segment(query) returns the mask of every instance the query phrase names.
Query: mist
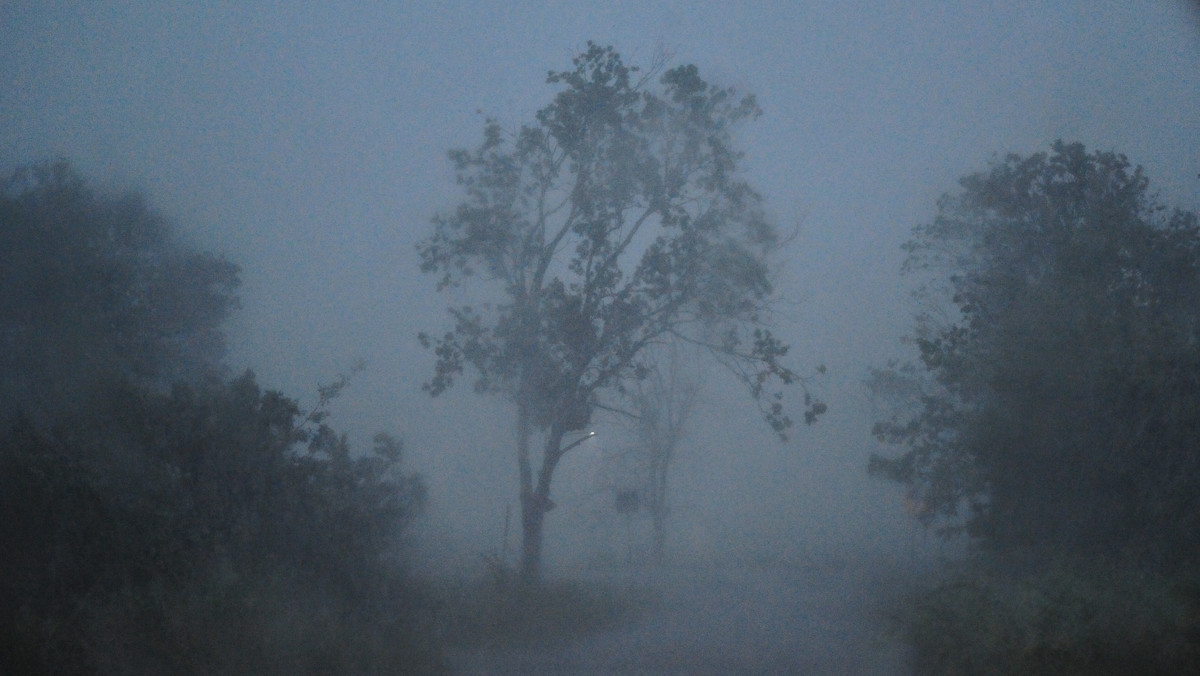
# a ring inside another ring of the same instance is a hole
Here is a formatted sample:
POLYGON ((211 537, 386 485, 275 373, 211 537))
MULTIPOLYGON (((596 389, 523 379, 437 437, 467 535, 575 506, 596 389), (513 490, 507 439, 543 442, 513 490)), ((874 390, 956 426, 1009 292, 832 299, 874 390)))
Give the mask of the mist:
MULTIPOLYGON (((999 156, 1044 152, 1058 139, 1125 154, 1144 169, 1163 204, 1200 211, 1200 18, 1193 2, 1116 3, 1080 1, 1058 3, 822 2, 700 4, 671 2, 513 6, 466 2, 258 4, 12 2, 0 5, 0 170, 64 158, 98 190, 135 191, 172 223, 189 247, 221 255, 240 267, 239 307, 224 325, 229 374, 252 370, 262 388, 295 396, 302 411, 328 404, 329 421, 355 449, 368 449, 379 430, 404 439, 404 470, 422 476, 428 501, 410 533, 412 569, 443 584, 489 575, 489 561, 516 567, 521 535, 513 406, 506 398, 473 393, 470 373, 436 399, 421 389, 434 375, 435 356, 416 337, 450 329, 447 306, 480 300, 487 290, 436 292, 434 275, 421 274, 417 245, 433 233, 432 217, 451 212, 464 198, 446 151, 479 145, 486 119, 515 130, 554 98, 545 73, 566 68, 589 44, 612 45, 631 66, 695 64, 706 80, 754 96, 764 112, 734 133, 744 177, 764 198, 765 213, 789 241, 771 255, 775 335, 792 346, 786 360, 828 410, 812 425, 797 424, 781 442, 736 379, 716 363, 694 366, 702 386, 670 466, 669 518, 663 566, 653 565, 652 524, 646 513, 618 514, 613 505, 613 457, 637 442, 633 431, 614 416, 595 416, 589 438, 562 458, 553 481, 554 510, 545 515, 545 577, 652 588, 660 604, 636 622, 585 639, 514 651, 493 645, 450 650, 450 666, 463 673, 911 673, 910 649, 886 629, 883 610, 904 584, 971 550, 965 537, 941 539, 906 513, 905 487, 867 474, 870 454, 893 452, 871 434, 886 408, 864 385, 873 367, 915 358, 912 318, 922 311, 900 269, 914 227, 934 219, 939 197, 999 156), (318 387, 351 375, 335 400, 321 402, 318 387)), ((793 388, 785 402, 799 422, 804 394, 793 388)))

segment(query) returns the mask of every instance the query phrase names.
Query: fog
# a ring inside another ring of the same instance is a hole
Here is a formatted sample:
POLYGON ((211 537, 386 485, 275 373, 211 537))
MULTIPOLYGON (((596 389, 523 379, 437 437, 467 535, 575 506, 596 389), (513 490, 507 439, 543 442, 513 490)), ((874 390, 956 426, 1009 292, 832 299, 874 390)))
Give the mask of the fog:
MULTIPOLYGON (((1194 4, 1181 2, 1014 2, 549 3, 543 6, 461 2, 346 3, 18 2, 0 4, 0 165, 5 169, 62 157, 98 186, 138 190, 196 246, 223 254, 242 267, 241 307, 228 327, 230 370, 254 369, 260 383, 314 406, 318 389, 363 359, 367 366, 333 404, 331 423, 361 449, 379 429, 404 438, 406 467, 425 476, 431 500, 417 532, 422 564, 432 570, 476 570, 483 552, 520 552, 513 413, 503 397, 477 397, 466 380, 436 400, 420 389, 433 373, 433 355, 418 344, 417 332, 441 333, 452 324, 444 309, 456 296, 435 293, 433 276, 420 275, 415 245, 431 232, 430 218, 462 199, 445 151, 478 144, 486 116, 514 129, 552 99, 545 72, 564 69, 588 41, 615 46, 630 64, 646 65, 665 52, 673 65, 694 63, 708 80, 754 94, 765 113, 738 132, 748 179, 765 197, 771 218, 796 238, 776 255, 777 334, 792 345, 788 363, 803 373, 827 367, 809 386, 830 408, 818 422, 779 442, 738 383, 716 366, 704 371, 704 388, 672 472, 668 558, 683 567, 736 565, 748 561, 801 562, 828 584, 882 579, 960 550, 917 529, 903 511, 901 488, 866 474, 875 409, 862 384, 870 367, 913 355, 903 341, 916 309, 898 269, 911 228, 932 218, 938 197, 998 154, 1044 152, 1057 138, 1124 153, 1144 167, 1165 204, 1200 209, 1200 19, 1194 4)), ((643 555, 650 539, 648 519, 621 520, 600 486, 605 454, 629 439, 613 420, 597 419, 594 437, 564 457, 553 484, 557 509, 546 517, 546 571, 553 576, 592 576, 595 564, 643 555)), ((841 609, 800 594, 813 616, 858 618, 862 608, 841 609)), ((768 669, 835 668, 819 654, 808 662, 760 664, 768 669)), ((869 644, 870 630, 828 629, 826 635, 869 644)), ((794 616, 776 607, 779 631, 804 631, 794 616)), ((886 657, 859 668, 887 673, 896 665, 886 657)), ((563 669, 597 668, 559 655, 563 669)), ((771 597, 749 581, 731 588, 771 597)), ((463 667, 487 673, 485 656, 463 667)), ((721 634, 710 625, 685 632, 721 634)))

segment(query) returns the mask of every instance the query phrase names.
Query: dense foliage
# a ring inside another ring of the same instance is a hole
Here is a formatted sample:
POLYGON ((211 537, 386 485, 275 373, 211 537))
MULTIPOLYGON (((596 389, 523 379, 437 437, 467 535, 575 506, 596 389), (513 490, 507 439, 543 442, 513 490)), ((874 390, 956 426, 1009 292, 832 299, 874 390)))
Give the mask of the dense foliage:
POLYGON ((1052 548, 1177 564, 1200 555, 1200 233, 1195 213, 1168 210, 1154 199, 1143 171, 1118 154, 1086 151, 1081 145, 1058 142, 1049 153, 1006 157, 986 171, 963 178, 961 192, 941 198, 937 218, 915 230, 905 270, 928 280, 920 299, 929 311, 918 318, 915 342, 920 351, 920 365, 880 370, 873 379, 880 388, 906 383, 917 395, 912 412, 877 424, 877 436, 902 448, 899 456, 872 458, 872 470, 909 485, 926 518, 964 516, 970 533, 999 548, 1052 548))
POLYGON ((250 372, 226 382, 220 375, 221 320, 234 303, 237 268, 210 255, 191 253, 173 243, 168 227, 136 199, 95 196, 63 164, 20 173, 33 187, 4 197, 0 269, 4 281, 0 331, 5 415, 0 440, 0 673, 403 673, 436 671, 441 664, 428 622, 428 607, 404 576, 402 536, 425 500, 421 479, 400 472, 401 444, 381 433, 371 454, 353 454, 345 440, 325 424, 327 403, 346 383, 345 378, 320 389, 318 407, 307 414, 282 393, 261 391, 250 372))
MULTIPOLYGON (((797 375, 780 363, 788 348, 762 324, 771 286, 765 255, 778 244, 778 233, 765 217, 760 196, 738 174, 740 154, 733 146, 733 129, 760 112, 753 98, 704 82, 695 66, 680 66, 663 72, 656 92, 652 71, 641 78, 613 49, 591 44, 568 71, 549 73, 548 82, 562 88, 534 121, 509 135, 490 120, 479 148, 449 153, 466 198, 457 208, 434 219, 434 233, 419 245, 423 271, 436 276, 438 289, 458 286, 478 273, 500 288, 503 301, 493 306, 453 307, 454 328, 440 336, 421 336, 437 353, 435 376, 426 388, 436 396, 468 368, 474 369, 476 390, 503 393, 516 402, 525 577, 537 577, 544 515, 552 506, 550 485, 557 462, 572 445, 564 437, 586 429, 599 407, 614 406, 628 384, 647 373, 641 360, 646 348, 672 340, 686 340, 709 348, 744 380, 770 423, 781 433, 792 424, 770 382, 796 383, 797 375), (535 477, 530 451, 532 435, 542 435, 542 461, 535 477)), ((810 400, 805 420, 815 419, 822 406, 810 400)))
POLYGON ((24 415, 45 421, 101 379, 116 377, 161 385, 202 374, 220 358, 225 348, 220 325, 237 304, 238 267, 214 255, 190 250, 175 238, 167 221, 150 209, 137 194, 115 195, 97 194, 64 162, 16 170, 0 184, 0 417, 14 415, 18 402, 24 415))
POLYGON ((1168 576, 1101 561, 1072 559, 1023 565, 1010 560, 954 568, 929 588, 904 596, 897 605, 894 618, 913 649, 913 673, 923 675, 977 674, 983 676, 1019 674, 1057 676, 1175 675, 1200 672, 1200 589, 1195 572, 1168 576))
POLYGON ((284 576, 304 592, 371 602, 371 596, 383 593, 389 569, 401 569, 399 535, 420 507, 425 491, 419 479, 399 473, 400 447, 396 441, 382 434, 372 454, 353 458, 343 439, 322 424, 308 430, 295 403, 275 393, 260 391, 249 372, 227 384, 178 385, 170 394, 154 394, 128 387, 102 392, 84 413, 65 417, 44 431, 23 420, 1 439, 0 463, 0 534, 7 552, 0 562, 0 612, 13 627, 38 617, 44 622, 86 616, 91 604, 124 592, 155 587, 179 590, 209 583, 230 585, 284 576))

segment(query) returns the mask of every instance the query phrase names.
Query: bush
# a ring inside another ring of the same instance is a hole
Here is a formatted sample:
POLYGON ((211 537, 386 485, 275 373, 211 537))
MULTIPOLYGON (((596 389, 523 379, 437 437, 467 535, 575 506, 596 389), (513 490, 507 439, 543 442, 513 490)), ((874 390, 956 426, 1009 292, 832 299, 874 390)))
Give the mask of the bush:
POLYGON ((914 648, 918 674, 1165 674, 1200 673, 1200 587, 1187 578, 1144 573, 1133 568, 1109 564, 1063 562, 1005 570, 995 562, 974 562, 951 572, 936 585, 910 593, 895 616, 899 630, 914 648))
POLYGON ((403 577, 402 535, 425 501, 421 478, 400 473, 401 445, 381 434, 371 455, 353 456, 345 440, 321 423, 322 413, 302 418, 296 403, 277 393, 260 391, 249 373, 227 383, 213 381, 160 394, 127 385, 114 385, 48 429, 22 419, 0 441, 0 536, 6 549, 0 569, 0 673, 383 673, 436 671, 439 659, 429 630, 431 610, 403 577))

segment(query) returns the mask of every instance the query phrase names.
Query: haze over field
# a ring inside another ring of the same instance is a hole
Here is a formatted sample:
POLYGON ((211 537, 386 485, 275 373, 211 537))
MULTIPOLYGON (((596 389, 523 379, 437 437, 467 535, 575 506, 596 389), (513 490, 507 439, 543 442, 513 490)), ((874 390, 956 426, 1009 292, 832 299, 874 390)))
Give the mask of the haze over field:
MULTIPOLYGON (((917 531, 904 512, 901 488, 866 474, 877 407, 861 385, 870 367, 913 355, 903 342, 916 309, 899 269, 912 227, 933 219, 938 197, 997 156, 1045 152, 1056 139, 1081 142, 1090 150, 1115 150, 1142 165, 1164 204, 1200 210, 1200 10, 1193 2, 738 2, 488 3, 484 2, 316 3, 69 2, 18 0, 0 6, 0 169, 64 157, 98 187, 141 191, 195 245, 241 265, 240 307, 229 326, 230 366, 313 406, 318 388, 365 359, 366 367, 332 405, 333 424, 362 449, 380 429, 404 438, 406 468, 424 474, 431 498, 418 532, 430 566, 476 565, 480 553, 520 551, 512 408, 500 397, 479 397, 465 381, 435 400, 420 389, 433 376, 433 355, 418 344, 418 331, 440 334, 452 325, 444 308, 473 296, 435 293, 433 276, 420 274, 416 244, 432 232, 430 219, 462 200, 446 151, 477 146, 487 117, 514 131, 554 97, 545 73, 565 69, 589 41, 615 47, 630 65, 695 64, 704 78, 756 96, 764 114, 736 131, 747 179, 765 198, 769 217, 793 238, 775 254, 776 335, 792 345, 788 364, 804 374, 826 367, 808 386, 830 409, 780 443, 738 383, 717 366, 703 368, 703 388, 673 469, 669 555, 685 562, 870 559, 901 567, 932 554, 957 551, 917 531)), ((558 508, 546 518, 547 571, 563 575, 649 547, 648 521, 618 519, 605 481, 605 454, 629 443, 629 431, 598 417, 592 438, 563 458, 552 491, 558 508)))

